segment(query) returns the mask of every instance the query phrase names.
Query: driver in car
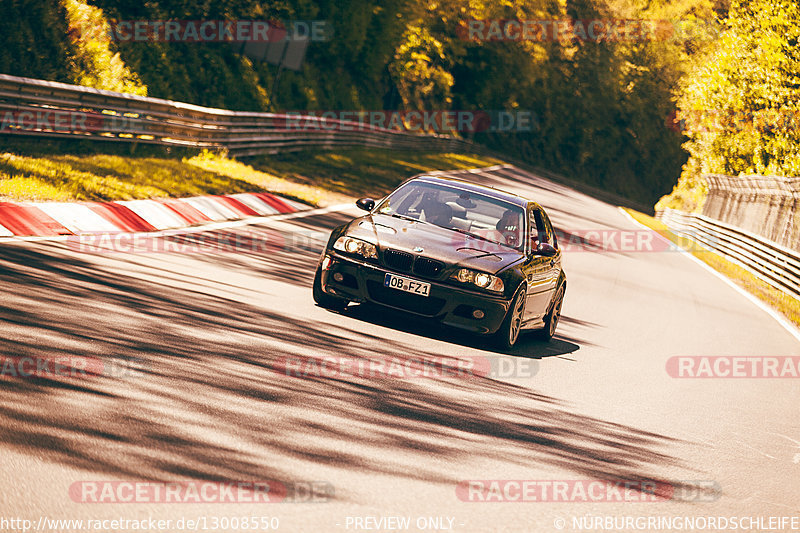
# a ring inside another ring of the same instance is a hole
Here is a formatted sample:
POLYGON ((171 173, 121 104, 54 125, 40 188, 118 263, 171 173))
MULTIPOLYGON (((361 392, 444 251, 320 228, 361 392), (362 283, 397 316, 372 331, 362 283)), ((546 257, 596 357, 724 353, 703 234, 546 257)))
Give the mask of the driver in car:
POLYGON ((521 241, 521 232, 520 217, 521 213, 517 210, 512 209, 508 209, 503 214, 501 218, 496 225, 496 230, 501 233, 502 242, 506 242, 509 246, 518 246, 521 241))

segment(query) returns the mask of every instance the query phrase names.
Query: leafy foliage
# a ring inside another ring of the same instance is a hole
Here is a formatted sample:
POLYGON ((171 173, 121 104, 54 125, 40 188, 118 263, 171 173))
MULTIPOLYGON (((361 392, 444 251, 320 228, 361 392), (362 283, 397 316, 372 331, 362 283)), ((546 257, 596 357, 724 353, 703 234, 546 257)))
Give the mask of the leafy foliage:
POLYGON ((473 139, 512 156, 639 201, 653 202, 670 189, 683 168, 679 185, 663 204, 699 208, 705 188, 699 176, 705 172, 749 172, 800 173, 798 88, 800 8, 794 0, 734 0, 728 17, 728 0, 387 0, 281 0, 267 3, 256 0, 64 0, 56 7, 42 0, 5 0, 0 6, 0 72, 88 84, 154 96, 237 110, 424 109, 530 111, 535 118, 531 131, 464 133, 473 139), (67 30, 79 21, 100 27, 109 20, 325 20, 333 32, 329 41, 311 43, 302 71, 283 71, 269 102, 277 67, 248 60, 226 43, 158 42, 93 42, 67 30), (470 20, 636 19, 662 21, 654 38, 598 42, 589 39, 557 40, 468 40, 460 30, 470 20), (734 123, 735 128, 709 128, 701 110, 713 110, 711 122, 734 123), (739 127, 743 119, 759 126, 739 127))
POLYGON ((110 28, 100 9, 88 5, 82 0, 63 0, 69 23, 68 32, 74 51, 71 68, 71 78, 74 83, 97 88, 146 96, 148 91, 141 83, 138 76, 129 69, 121 59, 119 54, 112 51, 110 47, 110 28))
POLYGON ((678 117, 689 139, 684 145, 691 155, 675 191, 660 202, 659 206, 681 207, 690 211, 699 204, 683 199, 702 194, 701 175, 707 173, 738 174, 769 174, 800 177, 800 12, 800 7, 795 0, 734 0, 724 26, 726 30, 713 44, 702 61, 695 62, 693 69, 683 82, 678 117))
POLYGON ((69 58, 71 51, 71 45, 68 39, 66 13, 63 8, 50 0, 3 0, 0 4, 0 72, 25 77, 42 78, 55 81, 70 82, 69 58))

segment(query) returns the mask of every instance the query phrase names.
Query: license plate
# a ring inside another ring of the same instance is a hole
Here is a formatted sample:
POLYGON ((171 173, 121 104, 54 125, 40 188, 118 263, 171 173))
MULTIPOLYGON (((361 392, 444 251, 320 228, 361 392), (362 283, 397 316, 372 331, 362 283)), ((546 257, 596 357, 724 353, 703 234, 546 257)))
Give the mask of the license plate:
POLYGON ((430 284, 398 276, 391 274, 385 274, 384 285, 388 287, 411 293, 426 297, 429 296, 430 288, 430 284))

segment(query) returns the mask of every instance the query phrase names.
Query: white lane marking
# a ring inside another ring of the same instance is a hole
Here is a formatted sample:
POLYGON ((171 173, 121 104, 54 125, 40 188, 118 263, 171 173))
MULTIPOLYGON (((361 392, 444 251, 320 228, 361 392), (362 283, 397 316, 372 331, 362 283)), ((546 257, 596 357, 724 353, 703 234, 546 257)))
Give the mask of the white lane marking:
MULTIPOLYGON (((689 251, 679 248, 679 253, 693 261, 724 282, 778 322, 782 327, 800 342, 800 329, 798 328, 781 314, 722 274, 691 254, 689 251)), ((638 226, 651 231, 656 231, 651 228, 641 223, 636 220, 622 208, 620 206, 619 211, 633 223, 638 226)))
POLYGON ((746 447, 751 449, 763 456, 767 458, 774 459, 772 460, 776 459, 775 457, 760 451, 756 448, 741 441, 733 441, 735 442, 746 447))
MULTIPOLYGON (((733 441, 733 442, 751 449, 763 456, 772 459, 776 459, 776 458, 766 453, 765 453, 750 445, 741 440, 736 440, 738 441, 733 441)), ((742 436, 738 433, 735 432, 732 434, 738 436, 736 437, 740 437, 742 436)))
MULTIPOLYGON (((156 237, 186 234, 260 224, 270 222, 276 222, 298 218, 342 211, 349 209, 357 209, 353 204, 347 203, 321 208, 317 208, 283 214, 259 217, 252 217, 236 221, 216 222, 184 228, 168 229, 151 232, 132 232, 131 235, 148 235, 156 237)), ((0 237, 0 243, 19 242, 38 242, 42 241, 65 242, 76 237, 74 236, 60 235, 62 236, 26 236, 0 237)))
POLYGON ((800 448, 800 441, 796 440, 784 435, 773 432, 769 432, 772 434, 781 437, 790 441, 798 445, 797 447, 800 448))
MULTIPOLYGON (((800 449, 800 441, 796 440, 785 435, 773 432, 768 432, 774 435, 781 437, 792 442, 798 446, 794 447, 800 449)), ((795 453, 792 458, 792 464, 800 464, 800 453, 795 453)))

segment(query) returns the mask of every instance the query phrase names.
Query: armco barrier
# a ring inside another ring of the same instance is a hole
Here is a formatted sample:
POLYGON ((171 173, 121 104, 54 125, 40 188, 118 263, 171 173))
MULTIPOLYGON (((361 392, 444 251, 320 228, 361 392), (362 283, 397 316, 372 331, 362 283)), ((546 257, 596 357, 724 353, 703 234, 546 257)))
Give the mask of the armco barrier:
POLYGON ((712 219, 724 222, 759 235, 768 240, 800 252, 800 217, 796 216, 800 211, 800 178, 755 175, 731 176, 711 174, 703 176, 708 185, 708 194, 703 209, 703 215, 712 219))
POLYGON ((363 146, 393 149, 434 150, 482 153, 482 148, 466 140, 446 135, 426 135, 334 119, 260 112, 238 112, 67 84, 0 74, 0 134, 87 139, 228 150, 231 155, 238 157, 316 149, 328 149, 339 146, 363 146), (299 120, 304 128, 291 128, 286 125, 299 120))
POLYGON ((231 156, 239 157, 300 151, 310 149, 329 149, 342 146, 414 150, 432 150, 489 155, 512 162, 519 167, 569 186, 602 200, 651 213, 650 207, 527 164, 464 139, 446 135, 423 135, 340 120, 317 117, 255 112, 238 112, 67 84, 0 74, 0 134, 47 137, 89 139, 100 141, 153 144, 227 150, 231 156), (287 121, 311 126, 308 131, 297 128, 286 128, 287 121))
POLYGON ((677 234, 691 238, 706 248, 721 255, 746 269, 768 284, 800 300, 800 253, 769 240, 754 233, 702 215, 684 213, 676 210, 667 209, 656 213, 656 217, 677 234))

